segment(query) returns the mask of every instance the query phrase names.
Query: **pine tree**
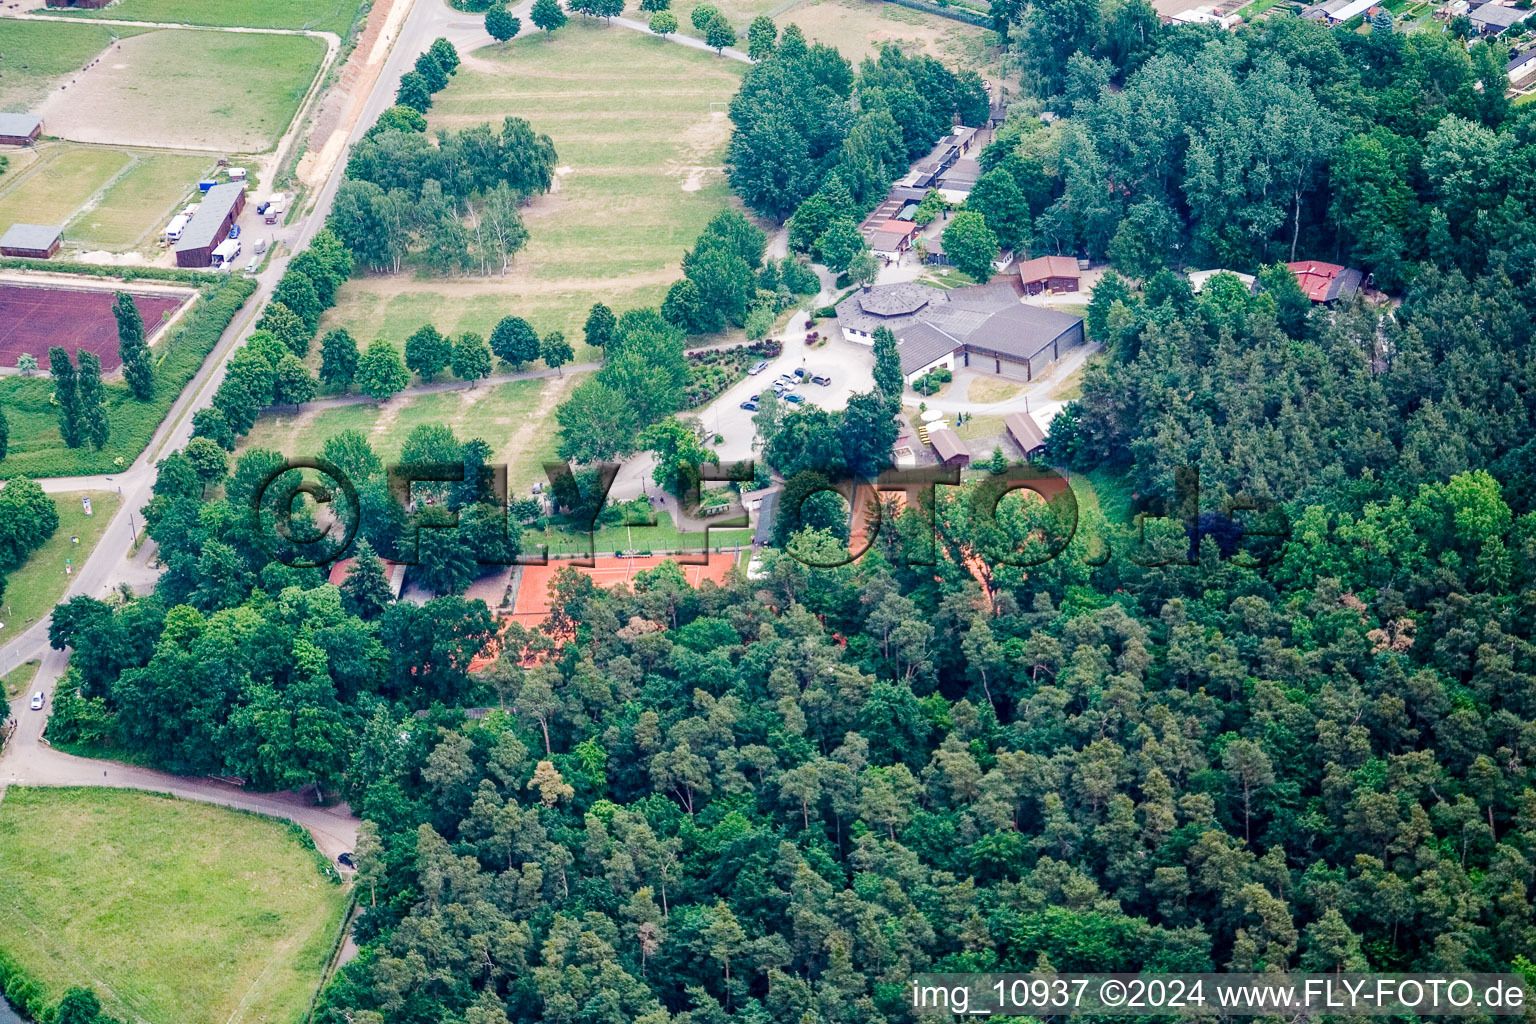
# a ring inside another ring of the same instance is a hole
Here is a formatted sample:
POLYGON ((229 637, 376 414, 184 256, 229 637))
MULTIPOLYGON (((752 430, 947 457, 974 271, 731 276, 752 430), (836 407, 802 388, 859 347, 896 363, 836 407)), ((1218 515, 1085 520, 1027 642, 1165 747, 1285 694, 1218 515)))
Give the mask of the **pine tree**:
POLYGON ((54 346, 49 351, 50 372, 55 381, 55 399, 60 411, 60 430, 67 448, 78 448, 82 442, 81 406, 79 392, 79 376, 68 354, 62 347, 54 346))
POLYGON ((888 328, 880 327, 874 331, 873 342, 875 362, 873 374, 876 386, 887 398, 899 403, 904 388, 905 380, 901 370, 901 364, 895 335, 888 328))
POLYGON ((366 539, 358 539, 356 559, 341 585, 343 606, 347 612, 366 620, 372 620, 382 613, 393 600, 393 593, 382 561, 366 539))
POLYGON ((112 310, 117 326, 119 343, 118 350, 125 379, 135 397, 142 402, 152 398, 154 388, 153 369, 146 341, 143 321, 135 303, 130 295, 121 292, 116 295, 112 310))
POLYGON ((109 427, 105 411, 102 404, 103 396, 100 360, 93 352, 83 351, 79 353, 78 392, 82 434, 98 450, 103 448, 109 436, 109 427))

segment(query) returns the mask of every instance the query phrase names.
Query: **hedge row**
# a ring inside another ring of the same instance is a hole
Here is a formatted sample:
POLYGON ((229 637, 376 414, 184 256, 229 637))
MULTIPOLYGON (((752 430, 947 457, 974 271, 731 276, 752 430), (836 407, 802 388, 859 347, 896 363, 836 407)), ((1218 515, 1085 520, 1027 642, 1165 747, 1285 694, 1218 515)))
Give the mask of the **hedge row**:
POLYGON ((11 450, 0 466, 0 478, 19 476, 45 477, 99 474, 125 470, 143 451, 180 393, 195 375, 243 304, 257 288, 254 281, 240 276, 223 276, 208 288, 171 337, 156 345, 155 395, 148 403, 135 400, 122 382, 108 383, 105 396, 111 436, 100 452, 88 445, 73 449, 63 446, 57 430, 57 412, 51 401, 54 386, 50 377, 0 377, 0 402, 11 424, 11 450))
POLYGON ((167 281, 200 285, 211 283, 222 275, 211 272, 190 269, 124 266, 109 266, 63 261, 40 261, 36 259, 13 257, 0 257, 0 269, 12 269, 42 271, 53 273, 86 275, 96 277, 111 277, 126 281, 138 280, 167 281))
POLYGON ((47 999, 47 993, 42 984, 30 976, 6 953, 0 949, 0 991, 19 1015, 32 1020, 45 1020, 50 1008, 47 999))

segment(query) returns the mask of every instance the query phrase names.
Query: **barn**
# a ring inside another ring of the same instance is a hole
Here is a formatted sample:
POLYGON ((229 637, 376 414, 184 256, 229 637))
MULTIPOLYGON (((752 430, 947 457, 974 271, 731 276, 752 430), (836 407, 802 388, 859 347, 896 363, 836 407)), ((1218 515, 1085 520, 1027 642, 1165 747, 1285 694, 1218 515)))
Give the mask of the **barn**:
POLYGON ((245 200, 244 183, 232 182, 214 186, 207 192, 192 218, 183 230, 176 247, 177 266, 187 268, 204 268, 212 266, 212 252, 222 242, 244 206, 245 200))
POLYGON ((58 252, 61 245, 62 230, 58 227, 17 223, 11 226, 0 239, 0 255, 8 257, 20 257, 42 259, 49 259, 58 252))
POLYGON ((1019 277, 1026 295, 1035 295, 1044 292, 1075 292, 1079 290, 1080 273, 1077 261, 1073 258, 1047 255, 1018 263, 1019 277))
POLYGON ((1029 412, 1015 412, 1006 416, 1004 422, 1006 431, 1027 457, 1032 459, 1045 449, 1046 435, 1029 412))
POLYGON ((40 117, 26 113, 0 112, 0 145, 24 146, 34 143, 42 135, 43 123, 40 117))
POLYGON ((1059 358, 1062 352, 1084 342, 1083 319, 1077 316, 1037 306, 1015 304, 993 314, 965 338, 964 366, 1014 379, 1033 380, 1034 373, 1059 358))

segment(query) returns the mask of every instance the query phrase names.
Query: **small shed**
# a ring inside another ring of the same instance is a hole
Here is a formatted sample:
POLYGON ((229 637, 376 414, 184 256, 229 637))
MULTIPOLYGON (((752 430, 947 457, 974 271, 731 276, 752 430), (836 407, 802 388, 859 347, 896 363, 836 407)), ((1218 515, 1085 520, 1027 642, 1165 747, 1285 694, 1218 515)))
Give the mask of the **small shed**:
POLYGON ((1075 292, 1079 290, 1080 271, 1076 260, 1069 257, 1048 255, 1020 262, 1018 266, 1021 284, 1026 295, 1036 295, 1045 292, 1075 292))
POLYGON ((929 430, 929 439, 942 464, 949 466, 966 467, 970 465, 972 457, 965 445, 952 429, 929 430))
POLYGON ((1028 458, 1033 458, 1044 450, 1047 436, 1029 412, 1017 412, 1005 416, 1004 423, 1006 431, 1028 458))
POLYGON ((58 227, 18 223, 11 226, 0 239, 0 255, 8 257, 20 257, 42 259, 49 259, 60 250, 62 239, 62 229, 58 227))
POLYGON ((24 146, 34 143, 42 135, 43 123, 40 117, 24 113, 0 112, 0 145, 24 146))

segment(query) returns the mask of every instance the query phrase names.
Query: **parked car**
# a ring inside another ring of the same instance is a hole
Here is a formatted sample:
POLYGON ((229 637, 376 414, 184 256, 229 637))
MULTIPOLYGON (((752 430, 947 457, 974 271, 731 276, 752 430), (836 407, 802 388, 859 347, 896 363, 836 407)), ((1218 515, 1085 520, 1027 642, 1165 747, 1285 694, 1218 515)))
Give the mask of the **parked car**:
POLYGON ((32 696, 29 707, 33 710, 43 710, 45 699, 43 691, 38 691, 32 696))
POLYGON ((808 371, 803 367, 794 370, 793 376, 802 382, 806 378, 808 371))
POLYGON ((792 393, 784 395, 784 401, 794 404, 800 404, 805 401, 804 397, 800 395, 792 393))
POLYGON ((811 383, 822 386, 831 386, 832 380, 829 376, 821 374, 815 374, 810 377, 811 383))
POLYGON ((227 237, 234 239, 239 239, 242 228, 237 224, 231 226, 229 233, 227 237))
POLYGON ((356 866, 354 857, 351 852, 343 852, 337 856, 337 863, 345 867, 352 868, 356 866))
POLYGON ((756 400, 749 399, 740 403, 740 408, 749 411, 754 412, 758 410, 759 406, 756 400))
POLYGON ((256 205, 255 210, 258 215, 264 215, 271 204, 270 201, 262 201, 256 205))
POLYGON ((748 375, 758 375, 767 368, 768 364, 767 360, 759 360, 750 367, 748 371, 748 375))
POLYGON ((247 263, 245 267, 245 273, 254 275, 258 272, 262 259, 259 255, 251 258, 247 263))

